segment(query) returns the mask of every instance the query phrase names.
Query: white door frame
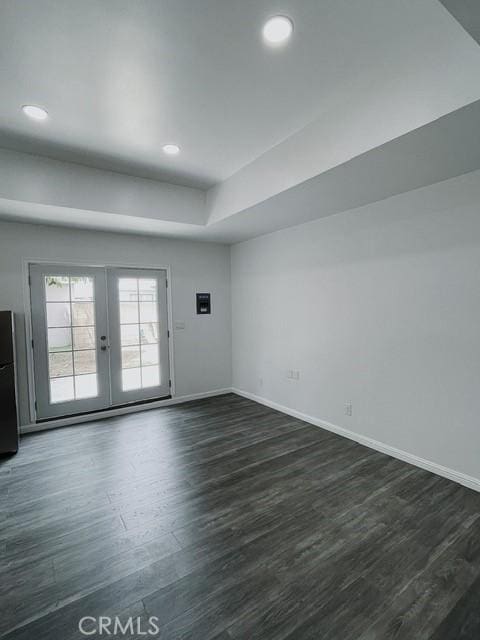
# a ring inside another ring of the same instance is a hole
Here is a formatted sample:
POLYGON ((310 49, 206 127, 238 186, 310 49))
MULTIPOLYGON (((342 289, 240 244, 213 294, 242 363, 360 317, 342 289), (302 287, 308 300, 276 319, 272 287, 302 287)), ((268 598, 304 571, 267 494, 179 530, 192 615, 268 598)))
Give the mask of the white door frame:
POLYGON ((32 342, 33 338, 29 270, 31 264, 46 264, 70 267, 126 268, 139 269, 166 270, 167 274, 167 318, 169 362, 171 385, 170 394, 173 399, 176 395, 175 390, 174 350, 173 331, 172 294, 171 265, 158 265, 131 263, 93 263, 89 261, 53 260, 42 258, 22 258, 23 282, 23 291, 25 318, 26 350, 27 360, 27 379, 30 419, 32 423, 37 423, 35 404, 35 389, 34 362, 32 342))

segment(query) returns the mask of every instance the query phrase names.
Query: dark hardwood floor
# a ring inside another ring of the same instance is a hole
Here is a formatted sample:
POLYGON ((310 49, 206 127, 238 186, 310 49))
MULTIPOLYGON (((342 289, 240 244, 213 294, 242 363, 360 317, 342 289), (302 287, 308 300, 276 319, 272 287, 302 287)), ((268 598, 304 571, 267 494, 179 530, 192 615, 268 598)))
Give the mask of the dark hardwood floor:
MULTIPOLYGON (((230 395, 23 437, 19 454, 0 463, 2 521, 1 526, 0 636, 14 640, 65 640, 88 637, 80 634, 77 623, 83 616, 159 617, 160 639, 231 640, 345 640, 402 639, 463 640, 480 638, 480 495, 449 481, 242 398, 230 395)), ((136 633, 116 637, 146 638, 136 633)))

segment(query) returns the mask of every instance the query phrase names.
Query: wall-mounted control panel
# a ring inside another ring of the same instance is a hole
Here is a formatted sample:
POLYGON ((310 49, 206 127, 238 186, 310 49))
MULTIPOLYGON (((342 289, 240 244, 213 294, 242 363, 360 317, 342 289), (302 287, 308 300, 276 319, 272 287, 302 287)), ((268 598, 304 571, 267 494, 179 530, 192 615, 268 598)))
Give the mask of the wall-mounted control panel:
POLYGON ((196 310, 197 314, 202 315, 211 314, 211 293, 196 293, 196 310))

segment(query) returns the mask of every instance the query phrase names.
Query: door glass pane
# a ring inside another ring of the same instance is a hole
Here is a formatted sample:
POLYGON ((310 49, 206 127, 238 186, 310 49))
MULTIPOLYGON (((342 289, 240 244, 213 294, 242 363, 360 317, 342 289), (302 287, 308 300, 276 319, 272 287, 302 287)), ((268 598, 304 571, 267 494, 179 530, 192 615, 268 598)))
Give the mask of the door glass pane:
POLYGON ((47 302, 70 301, 70 291, 69 276, 45 276, 45 293, 47 302))
POLYGON ((138 301, 138 280, 135 278, 119 278, 118 282, 119 292, 119 301, 138 301))
POLYGON ((150 387, 158 386, 160 382, 159 355, 158 294, 158 287, 157 278, 118 278, 118 287, 120 314, 121 363, 122 369, 122 391, 130 391, 150 387))
POLYGON ((131 347, 121 347, 122 365, 122 369, 133 368, 140 366, 140 347, 136 346, 131 347))
POLYGON ((76 375, 83 374, 87 374, 96 373, 96 350, 83 350, 81 351, 74 351, 74 359, 75 373, 76 375))
POLYGON ((71 311, 70 302, 46 302, 47 320, 47 327, 69 327, 71 324, 71 311))
POLYGON ((71 277, 71 296, 72 302, 79 301, 94 301, 94 291, 93 278, 87 277, 78 276, 76 277, 71 277))
POLYGON ((48 346, 50 393, 50 403, 57 403, 98 396, 98 388, 96 350, 94 287, 94 278, 86 276, 76 276, 56 275, 45 277, 46 312, 48 329, 48 346))
POLYGON ((73 327, 73 346, 75 350, 91 349, 95 348, 95 342, 96 338, 95 333, 95 327, 94 326, 90 327, 73 327))
POLYGON ((138 323, 138 302, 120 302, 120 324, 134 323, 138 323))
POLYGON ((142 344, 154 344, 158 343, 158 337, 159 333, 158 328, 158 323, 145 323, 140 325, 140 340, 142 344))
POLYGON ((54 328, 48 329, 48 349, 50 353, 55 352, 68 351, 72 351, 72 333, 70 327, 65 328, 54 328))
POLYGON ((128 391, 138 389, 140 389, 142 385, 141 382, 141 368, 135 368, 133 369, 122 369, 122 391, 128 391))
POLYGON ((73 369, 72 352, 60 352, 58 353, 49 353, 49 374, 50 378, 56 378, 68 376, 73 376, 73 369))
POLYGON ((158 345, 154 344, 150 345, 146 345, 142 346, 141 353, 141 361, 143 366, 155 365, 159 363, 159 352, 158 345))
POLYGON ((73 377, 62 377, 64 378, 50 379, 50 402, 53 404, 61 402, 71 401, 75 399, 75 394, 74 390, 73 377))
POLYGON ((146 367, 142 367, 142 388, 157 386, 160 384, 160 374, 158 366, 148 366, 146 367))
POLYGON ((157 301, 157 283, 156 279, 152 278, 142 278, 138 280, 139 292, 139 301, 157 301))
POLYGON ((86 398, 95 397, 99 394, 98 393, 97 375, 93 374, 91 375, 81 375, 75 376, 74 383, 75 381, 75 393, 76 399, 82 399, 86 398))
POLYGON ((140 312, 140 323, 157 322, 158 320, 157 309, 158 305, 156 302, 139 302, 140 312))
POLYGON ((72 324, 75 326, 93 326, 95 322, 94 313, 94 302, 72 302, 72 324))
POLYGON ((127 324, 125 325, 121 325, 121 346, 135 345, 139 344, 139 324, 127 324))

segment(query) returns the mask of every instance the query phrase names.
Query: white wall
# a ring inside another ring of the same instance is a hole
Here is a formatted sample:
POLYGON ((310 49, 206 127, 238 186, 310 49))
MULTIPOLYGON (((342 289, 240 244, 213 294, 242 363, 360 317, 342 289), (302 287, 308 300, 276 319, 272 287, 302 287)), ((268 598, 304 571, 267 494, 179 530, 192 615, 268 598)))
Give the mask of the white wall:
POLYGON ((480 171, 370 205, 235 245, 232 250, 233 387, 347 429, 454 470, 480 479, 480 431, 477 410, 480 386, 480 171), (300 370, 300 380, 286 379, 289 369, 300 370), (345 403, 353 403, 353 416, 345 416, 345 403))
POLYGON ((206 219, 205 204, 205 192, 199 189, 146 179, 34 155, 4 149, 0 149, 0 195, 2 199, 83 210, 94 211, 97 217, 102 218, 102 213, 111 213, 151 219, 203 225, 206 219))
POLYGON ((176 395, 180 396, 231 387, 231 340, 230 263, 229 248, 223 245, 78 230, 14 223, 0 222, 0 309, 12 309, 16 315, 18 372, 20 401, 20 424, 29 424, 25 334, 24 301, 22 266, 22 258, 97 264, 117 264, 147 266, 171 265, 173 320, 185 322, 185 330, 174 331, 174 355, 176 395), (195 312, 195 291, 210 291, 212 295, 212 316, 197 316, 195 312))

